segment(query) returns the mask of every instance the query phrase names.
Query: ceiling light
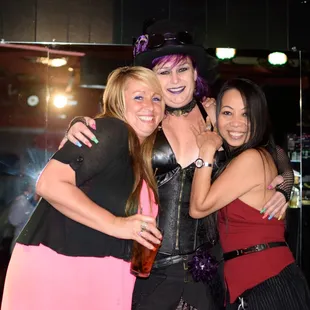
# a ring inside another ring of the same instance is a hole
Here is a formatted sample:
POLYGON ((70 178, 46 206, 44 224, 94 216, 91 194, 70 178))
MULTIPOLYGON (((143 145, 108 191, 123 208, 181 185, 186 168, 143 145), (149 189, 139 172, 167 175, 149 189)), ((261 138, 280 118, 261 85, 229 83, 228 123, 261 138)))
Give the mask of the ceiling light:
POLYGON ((57 58, 41 57, 37 57, 36 60, 37 63, 39 63, 47 65, 53 67, 59 67, 63 66, 67 64, 67 59, 65 58, 57 58))
POLYGON ((54 67, 59 67, 63 66, 67 64, 67 60, 64 58, 52 58, 54 59, 49 59, 48 64, 49 66, 54 67))
POLYGON ((287 61, 287 57, 285 53, 277 52, 273 52, 268 55, 268 62, 273 65, 284 65, 287 61))
POLYGON ((216 48, 216 54, 217 58, 222 59, 231 59, 235 56, 236 50, 233 48, 216 48))
POLYGON ((35 95, 32 95, 27 98, 27 104, 32 107, 33 107, 39 104, 39 97, 35 95))
POLYGON ((54 100, 53 98, 53 103, 55 107, 60 108, 60 109, 66 106, 67 104, 67 97, 63 95, 55 95, 54 100))

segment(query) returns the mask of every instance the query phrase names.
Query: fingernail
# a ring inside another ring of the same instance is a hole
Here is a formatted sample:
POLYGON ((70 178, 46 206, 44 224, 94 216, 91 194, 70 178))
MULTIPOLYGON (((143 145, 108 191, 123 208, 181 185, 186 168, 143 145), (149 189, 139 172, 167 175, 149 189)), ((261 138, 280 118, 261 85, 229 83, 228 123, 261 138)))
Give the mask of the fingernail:
POLYGON ((85 143, 90 149, 92 146, 92 144, 88 141, 86 141, 85 143))
POLYGON ((78 140, 75 144, 79 147, 82 147, 82 145, 78 140))
POLYGON ((263 214, 266 210, 266 208, 263 208, 260 212, 260 214, 263 214))
POLYGON ((96 130, 96 124, 92 124, 91 127, 92 129, 96 130))
POLYGON ((270 215, 268 218, 268 220, 271 220, 273 217, 273 215, 270 215))
POLYGON ((91 140, 97 144, 99 143, 99 142, 95 136, 91 139, 91 140))
POLYGON ((278 218, 278 220, 281 220, 282 216, 281 214, 278 218))
POLYGON ((272 190, 272 186, 270 185, 266 188, 270 190, 271 188, 272 190))

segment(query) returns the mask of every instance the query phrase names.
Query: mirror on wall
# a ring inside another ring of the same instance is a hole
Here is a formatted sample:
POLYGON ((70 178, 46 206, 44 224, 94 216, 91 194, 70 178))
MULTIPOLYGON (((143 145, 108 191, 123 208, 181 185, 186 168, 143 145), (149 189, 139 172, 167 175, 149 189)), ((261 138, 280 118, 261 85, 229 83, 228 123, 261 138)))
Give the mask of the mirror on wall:
MULTIPOLYGON (((9 211, 21 195, 29 195, 32 209, 23 211, 26 221, 35 206, 37 197, 34 193, 34 187, 37 177, 52 154, 56 151, 72 117, 85 115, 94 117, 101 109, 102 97, 108 75, 116 67, 132 64, 132 49, 131 45, 79 44, 55 44, 0 44, 0 104, 1 108, 0 123, 0 173, 1 237, 2 251, 8 255, 2 257, 7 264, 10 253, 10 243, 14 235, 14 227, 9 221, 9 211)), ((245 77, 253 80, 261 86, 267 96, 276 141, 287 153, 295 172, 296 182, 291 198, 287 221, 288 232, 287 237, 295 257, 302 262, 301 253, 303 242, 300 232, 308 227, 306 216, 310 197, 309 144, 309 88, 307 62, 302 62, 305 68, 301 70, 297 52, 288 53, 289 62, 282 66, 273 66, 267 61, 269 50, 238 50, 232 59, 219 59, 217 77, 210 86, 210 95, 215 96, 223 82, 234 77, 245 77)), ((209 47, 208 52, 216 57, 216 50, 209 47)))
POLYGON ((12 201, 28 187, 32 187, 32 193, 34 183, 40 170, 44 166, 46 146, 44 143, 38 145, 37 138, 44 134, 46 125, 46 105, 47 88, 48 84, 47 79, 47 67, 42 63, 42 59, 47 59, 48 55, 45 48, 22 46, 6 44, 0 44, 0 106, 1 110, 0 121, 0 135, 1 139, 0 150, 0 190, 1 188, 0 200, 1 210, 4 211, 12 201))
POLYGON ((45 138, 47 114, 47 100, 48 74, 45 62, 48 58, 47 49, 41 46, 33 46, 10 44, 0 44, 0 162, 0 258, 1 264, 0 273, 0 287, 2 287, 9 254, 11 249, 11 243, 14 236, 27 221, 36 204, 37 197, 34 191, 35 182, 49 155, 45 138))

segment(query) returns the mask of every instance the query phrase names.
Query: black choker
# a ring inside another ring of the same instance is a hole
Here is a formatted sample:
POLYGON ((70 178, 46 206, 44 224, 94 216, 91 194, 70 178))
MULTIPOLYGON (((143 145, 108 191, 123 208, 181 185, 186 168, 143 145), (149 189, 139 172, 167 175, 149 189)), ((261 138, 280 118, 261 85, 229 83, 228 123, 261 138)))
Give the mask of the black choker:
POLYGON ((190 113, 196 105, 196 102, 194 98, 193 100, 186 105, 182 107, 178 108, 174 108, 167 106, 166 106, 165 110, 166 112, 175 116, 179 116, 190 113))

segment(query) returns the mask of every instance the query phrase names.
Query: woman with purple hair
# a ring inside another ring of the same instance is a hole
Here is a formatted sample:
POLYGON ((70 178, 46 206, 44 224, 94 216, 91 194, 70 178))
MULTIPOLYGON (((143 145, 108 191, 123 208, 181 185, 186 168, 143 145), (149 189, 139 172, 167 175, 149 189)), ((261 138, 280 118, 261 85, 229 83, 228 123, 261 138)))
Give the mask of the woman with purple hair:
MULTIPOLYGON (((139 37, 135 44, 134 51, 134 64, 153 69, 156 74, 162 86, 166 108, 166 114, 158 131, 153 152, 153 167, 156 176, 159 194, 160 207, 158 225, 163 232, 163 240, 154 264, 152 272, 148 279, 137 279, 133 300, 133 309, 140 310, 144 309, 151 310, 185 309, 212 310, 219 309, 223 304, 221 298, 222 283, 218 280, 219 276, 216 270, 217 264, 208 251, 217 243, 216 219, 213 215, 209 216, 204 219, 194 219, 189 216, 189 206, 193 176, 196 167, 202 167, 212 165, 207 163, 203 163, 198 157, 199 152, 192 128, 205 119, 208 113, 213 120, 215 115, 215 99, 208 98, 208 88, 205 80, 209 81, 215 76, 217 63, 215 59, 206 53, 205 49, 199 45, 195 45, 191 35, 179 26, 169 21, 158 21, 148 27, 146 34, 139 37)), ((265 216, 285 212, 293 181, 293 176, 291 168, 284 159, 279 172, 284 176, 284 183, 279 182, 280 177, 274 181, 270 188, 276 185, 278 190, 267 204, 265 216)), ((98 143, 95 136, 85 125, 95 128, 95 121, 89 118, 75 118, 63 142, 67 139, 79 146, 83 143, 91 146, 89 139, 98 143)), ((223 152, 219 152, 213 165, 213 169, 217 169, 221 162, 220 158, 223 152)))

